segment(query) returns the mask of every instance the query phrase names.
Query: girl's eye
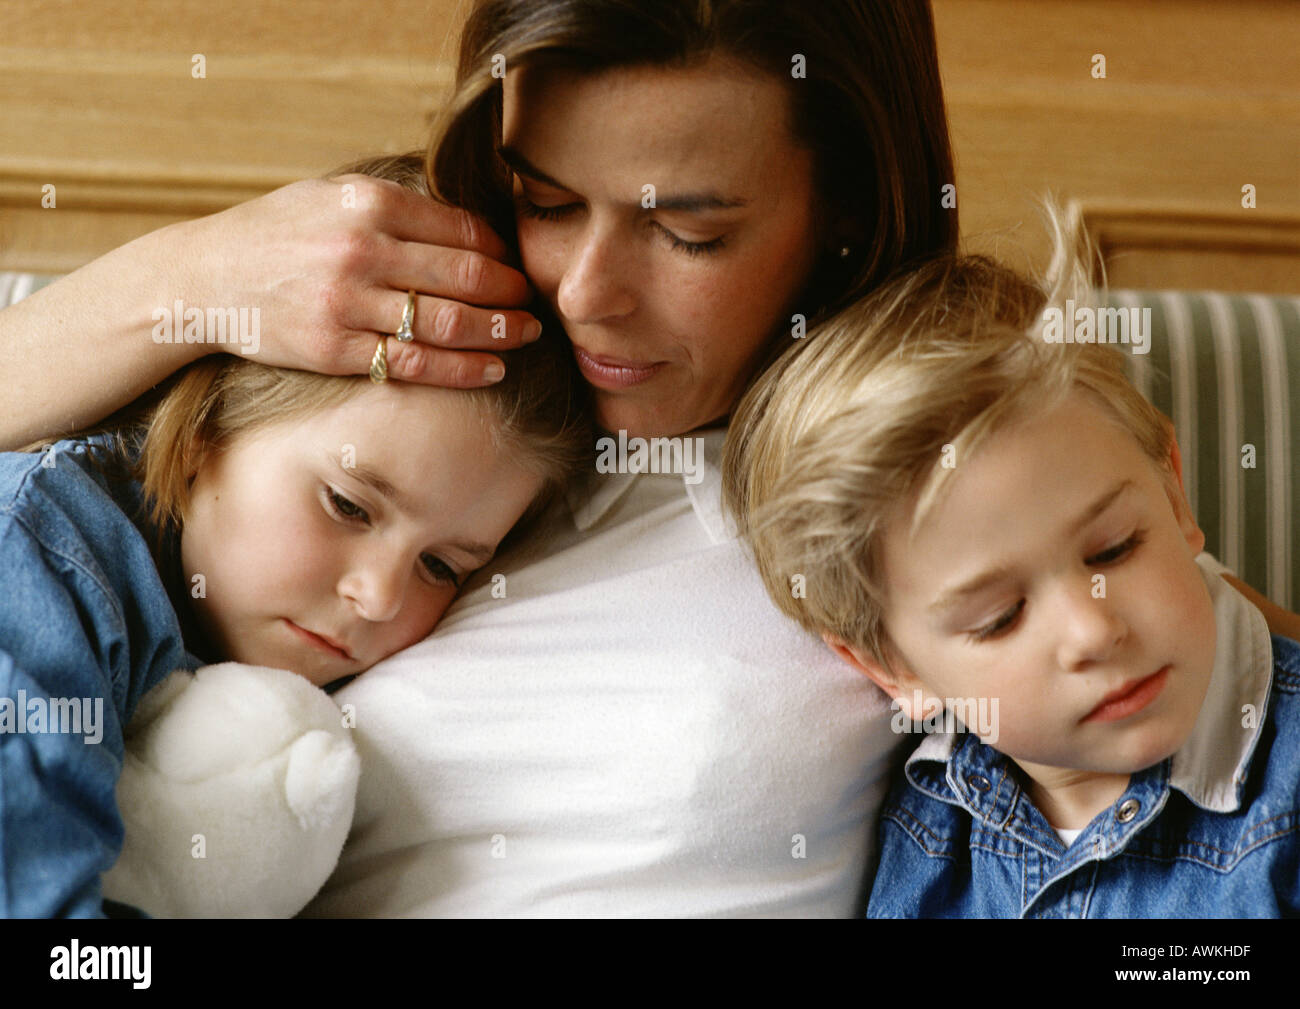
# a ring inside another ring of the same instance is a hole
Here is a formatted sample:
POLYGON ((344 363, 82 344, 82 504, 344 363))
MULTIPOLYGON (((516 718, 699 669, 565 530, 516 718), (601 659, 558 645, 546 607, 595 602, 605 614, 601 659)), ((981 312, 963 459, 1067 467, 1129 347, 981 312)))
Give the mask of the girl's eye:
POLYGON ((330 511, 339 518, 346 520, 358 520, 368 523, 369 517, 365 509, 354 503, 331 488, 326 488, 326 498, 330 511))
POLYGON ((1145 541, 1145 530, 1138 530, 1125 541, 1087 559, 1088 565, 1102 565, 1112 563, 1124 557, 1129 554, 1145 541))
POLYGON ((459 587, 459 576, 447 563, 434 555, 425 553, 420 557, 429 573, 438 581, 448 583, 455 587, 459 587))
POLYGON ((1001 615, 994 621, 968 634, 968 636, 972 641, 979 642, 985 641, 1000 635, 1009 629, 1023 609, 1025 601, 1021 599, 1015 606, 1001 615))

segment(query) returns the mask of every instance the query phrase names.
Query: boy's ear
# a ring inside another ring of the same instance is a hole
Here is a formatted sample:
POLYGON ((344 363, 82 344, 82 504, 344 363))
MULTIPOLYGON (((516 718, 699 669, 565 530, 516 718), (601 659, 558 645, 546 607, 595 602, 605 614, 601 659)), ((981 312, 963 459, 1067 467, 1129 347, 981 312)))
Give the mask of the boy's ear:
POLYGON ((821 636, 829 648, 844 661, 870 679, 882 690, 898 703, 901 710, 913 721, 923 720, 923 711, 914 711, 918 696, 923 700, 927 693, 921 683, 896 656, 893 661, 893 669, 884 665, 866 650, 849 644, 839 637, 829 632, 823 632, 821 636))
POLYGON ((1194 554, 1198 554, 1204 550, 1205 537, 1192 514, 1186 495, 1182 473, 1181 456, 1173 423, 1168 417, 1161 417, 1169 432, 1170 446, 1169 467, 1173 477, 1167 481, 1167 494, 1186 541, 1194 554))

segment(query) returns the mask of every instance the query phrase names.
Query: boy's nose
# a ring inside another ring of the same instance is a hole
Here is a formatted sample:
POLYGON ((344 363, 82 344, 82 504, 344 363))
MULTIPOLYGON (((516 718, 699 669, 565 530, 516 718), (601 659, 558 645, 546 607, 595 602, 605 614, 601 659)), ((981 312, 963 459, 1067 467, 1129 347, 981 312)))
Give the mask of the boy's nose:
POLYGON ((635 301, 628 272, 633 268, 625 251, 618 247, 631 241, 631 236, 619 236, 589 224, 571 250, 557 293, 556 308, 567 322, 593 324, 628 314, 634 309, 635 301))
POLYGON ((1059 661, 1062 668, 1073 671, 1082 671, 1096 663, 1108 661, 1128 634, 1128 626, 1120 607, 1105 597, 1093 597, 1089 580, 1083 593, 1073 592, 1061 600, 1061 610, 1058 618, 1059 636, 1059 661))

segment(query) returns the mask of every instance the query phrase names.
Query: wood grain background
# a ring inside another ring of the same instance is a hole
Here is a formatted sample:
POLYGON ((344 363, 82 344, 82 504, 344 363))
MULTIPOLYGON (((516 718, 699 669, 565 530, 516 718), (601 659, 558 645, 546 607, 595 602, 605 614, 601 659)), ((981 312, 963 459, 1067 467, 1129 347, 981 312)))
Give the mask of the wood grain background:
MULTIPOLYGON (((1300 5, 1286 0, 1144 0, 935 0, 934 6, 958 170, 958 197, 967 247, 999 254, 1019 265, 1040 265, 1046 247, 1034 201, 1048 191, 1077 202, 1082 219, 1104 247, 1110 279, 1117 286, 1193 287, 1288 292, 1300 289, 1300 5), (1091 76, 1096 53, 1106 56, 1106 79, 1091 76), (1256 209, 1241 206, 1245 184, 1256 187, 1256 209)), ((149 0, 123 5, 97 0, 0 0, 0 269, 63 272, 154 227, 223 208, 303 176, 319 175, 358 155, 423 146, 430 114, 447 91, 463 0, 390 0, 368 5, 328 0, 269 5, 255 0, 149 0), (57 210, 40 207, 45 184, 56 186, 57 210), (206 58, 206 79, 191 76, 193 54, 206 58)))

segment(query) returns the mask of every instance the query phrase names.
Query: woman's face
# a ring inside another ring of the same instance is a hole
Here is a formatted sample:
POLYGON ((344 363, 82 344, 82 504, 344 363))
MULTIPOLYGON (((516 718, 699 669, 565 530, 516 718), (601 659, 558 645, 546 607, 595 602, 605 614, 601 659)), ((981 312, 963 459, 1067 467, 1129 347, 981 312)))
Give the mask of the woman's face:
POLYGON ((502 153, 514 170, 519 242, 525 272, 565 327, 581 371, 594 389, 598 424, 607 430, 645 436, 672 436, 727 416, 754 369, 772 332, 791 328, 790 316, 818 255, 813 224, 813 156, 793 141, 783 82, 717 57, 694 69, 622 68, 590 76, 537 67, 506 75, 502 153))

